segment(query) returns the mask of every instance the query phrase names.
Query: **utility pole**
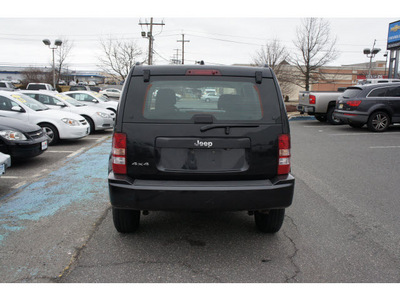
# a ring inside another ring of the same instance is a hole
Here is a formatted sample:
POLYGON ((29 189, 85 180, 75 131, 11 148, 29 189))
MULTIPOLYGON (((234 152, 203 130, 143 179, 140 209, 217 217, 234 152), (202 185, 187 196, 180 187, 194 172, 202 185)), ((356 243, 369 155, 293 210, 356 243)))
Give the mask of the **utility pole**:
POLYGON ((180 49, 173 49, 176 50, 176 53, 174 57, 173 62, 175 64, 180 64, 179 57, 179 53, 180 49))
POLYGON ((153 26, 157 26, 157 25, 161 26, 165 25, 163 22, 159 23, 154 23, 153 21, 153 17, 151 17, 150 22, 151 23, 145 22, 139 22, 139 25, 144 25, 149 26, 150 24, 150 31, 147 32, 147 36, 145 32, 143 30, 141 34, 143 38, 148 38, 149 40, 149 48, 148 61, 148 65, 152 65, 153 59, 153 44, 154 40, 153 33, 153 26))
POLYGON ((177 42, 181 42, 182 44, 182 64, 184 64, 184 43, 186 42, 190 42, 190 40, 185 40, 184 38, 184 34, 182 34, 182 40, 178 40, 177 42))

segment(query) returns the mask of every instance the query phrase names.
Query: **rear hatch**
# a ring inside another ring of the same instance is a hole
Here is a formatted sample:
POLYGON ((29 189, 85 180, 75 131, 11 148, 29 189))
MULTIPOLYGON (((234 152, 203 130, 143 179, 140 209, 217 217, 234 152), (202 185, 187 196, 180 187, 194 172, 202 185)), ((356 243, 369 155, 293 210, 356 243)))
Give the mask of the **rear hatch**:
POLYGON ((224 76, 220 72, 211 76, 207 73, 199 75, 190 74, 190 70, 181 75, 169 76, 153 74, 147 78, 141 74, 132 77, 121 108, 123 121, 121 128, 116 129, 126 134, 126 155, 127 175, 135 179, 210 180, 266 179, 277 176, 279 135, 288 132, 288 124, 285 132, 283 124, 287 118, 277 91, 277 87, 272 76, 263 79, 257 84, 254 77, 239 76, 224 76), (217 101, 204 102, 200 99, 208 89, 214 89, 219 97, 217 101))

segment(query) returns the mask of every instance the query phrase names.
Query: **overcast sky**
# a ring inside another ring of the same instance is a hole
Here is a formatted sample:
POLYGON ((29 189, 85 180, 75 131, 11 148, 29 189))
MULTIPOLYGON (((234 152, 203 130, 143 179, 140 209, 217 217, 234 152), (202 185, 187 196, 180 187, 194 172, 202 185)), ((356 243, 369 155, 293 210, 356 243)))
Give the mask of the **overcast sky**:
POLYGON ((168 64, 178 50, 181 57, 181 43, 176 42, 185 34, 185 40, 191 40, 185 44, 185 63, 190 64, 202 59, 209 64, 249 64, 258 50, 270 40, 277 37, 290 51, 294 51, 293 41, 296 36, 296 27, 301 24, 301 18, 312 16, 325 18, 330 21, 332 37, 337 37, 337 48, 340 52, 340 57, 329 65, 339 65, 366 62, 370 60, 361 52, 365 48, 371 48, 375 39, 377 48, 383 49, 374 59, 384 60, 389 23, 399 20, 400 16, 390 16, 390 1, 380 8, 373 6, 382 14, 341 1, 336 2, 335 8, 321 8, 321 1, 302 2, 302 7, 298 2, 288 1, 283 5, 272 5, 267 1, 240 2, 242 6, 231 7, 232 1, 155 1, 149 2, 101 1, 86 1, 82 3, 74 0, 63 6, 60 1, 43 1, 25 2, 10 13, 2 10, 0 14, 0 65, 22 66, 33 65, 51 65, 51 52, 41 41, 46 38, 53 41, 58 38, 66 38, 74 45, 66 63, 73 69, 96 69, 100 55, 99 40, 111 37, 117 39, 133 39, 145 53, 148 47, 148 39, 141 38, 141 31, 149 31, 145 26, 140 26, 139 22, 150 21, 150 17, 154 16, 154 22, 164 22, 165 26, 154 26, 153 31, 155 36, 154 51, 154 64, 168 64), (45 11, 37 7, 46 7, 45 11), (353 18, 349 16, 357 12, 353 18))

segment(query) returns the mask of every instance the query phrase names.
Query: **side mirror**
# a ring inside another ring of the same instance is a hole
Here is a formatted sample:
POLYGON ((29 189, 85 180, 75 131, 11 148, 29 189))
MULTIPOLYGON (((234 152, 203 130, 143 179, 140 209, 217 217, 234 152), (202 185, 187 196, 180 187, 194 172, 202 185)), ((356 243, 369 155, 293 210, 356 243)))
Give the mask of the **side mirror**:
POLYGON ((93 99, 92 102, 96 103, 100 103, 99 102, 97 99, 93 99))
POLYGON ((25 112, 25 111, 22 107, 18 106, 14 106, 10 109, 13 111, 20 112, 25 112))
POLYGON ((57 102, 56 105, 61 107, 62 108, 66 107, 67 105, 61 102, 57 102))

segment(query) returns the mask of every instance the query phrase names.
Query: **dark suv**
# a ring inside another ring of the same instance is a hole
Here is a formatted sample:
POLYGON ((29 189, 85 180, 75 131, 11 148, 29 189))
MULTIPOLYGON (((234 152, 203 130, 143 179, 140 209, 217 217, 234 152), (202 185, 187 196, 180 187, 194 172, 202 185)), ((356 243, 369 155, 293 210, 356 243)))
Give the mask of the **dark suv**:
POLYGON ((388 83, 386 84, 381 83, 377 84, 370 84, 359 86, 348 87, 337 102, 334 116, 355 128, 360 128, 366 124, 370 131, 379 132, 386 131, 389 125, 400 121, 400 83, 388 83))
POLYGON ((290 173, 290 133, 288 119, 279 86, 273 71, 269 68, 214 66, 138 66, 133 68, 127 77, 119 105, 113 137, 112 152, 110 156, 108 183, 115 228, 122 233, 134 232, 139 226, 140 212, 159 211, 248 211, 255 216, 255 222, 260 231, 274 233, 280 229, 284 219, 285 209, 292 204, 295 179, 290 173), (203 102, 200 95, 211 89, 219 95, 218 101, 203 102))

